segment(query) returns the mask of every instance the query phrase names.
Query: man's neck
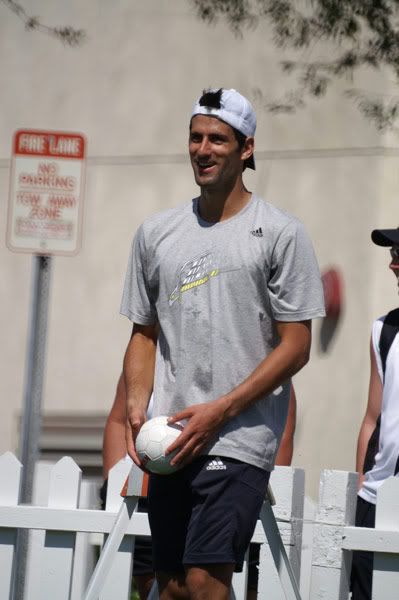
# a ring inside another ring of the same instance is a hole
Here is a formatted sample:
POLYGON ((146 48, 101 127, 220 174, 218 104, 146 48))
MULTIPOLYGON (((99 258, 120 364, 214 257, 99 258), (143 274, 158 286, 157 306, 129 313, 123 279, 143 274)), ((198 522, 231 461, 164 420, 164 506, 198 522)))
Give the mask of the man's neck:
POLYGON ((247 205, 251 198, 251 193, 245 187, 241 178, 239 178, 233 188, 229 190, 222 190, 206 188, 201 188, 201 194, 199 200, 199 213, 202 219, 209 222, 217 222, 226 220, 232 217, 238 213, 247 205))

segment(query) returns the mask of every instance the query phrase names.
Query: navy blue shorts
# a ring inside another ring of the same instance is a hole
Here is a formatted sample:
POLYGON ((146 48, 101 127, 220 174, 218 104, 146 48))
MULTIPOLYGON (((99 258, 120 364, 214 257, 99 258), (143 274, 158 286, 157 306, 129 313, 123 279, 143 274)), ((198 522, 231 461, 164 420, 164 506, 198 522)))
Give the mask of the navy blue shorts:
POLYGON ((154 570, 173 573, 183 572, 185 566, 211 564, 235 564, 235 571, 241 571, 245 554, 254 530, 266 493, 270 472, 230 458, 203 455, 178 472, 170 475, 150 475, 148 500, 149 510, 149 520, 152 534, 154 570))

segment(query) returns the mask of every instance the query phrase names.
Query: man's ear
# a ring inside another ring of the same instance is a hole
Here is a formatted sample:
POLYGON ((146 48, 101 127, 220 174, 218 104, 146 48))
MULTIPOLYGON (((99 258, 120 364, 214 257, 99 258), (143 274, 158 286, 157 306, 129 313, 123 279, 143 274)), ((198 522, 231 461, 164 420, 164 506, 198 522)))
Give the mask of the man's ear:
POLYGON ((246 159, 250 158, 251 155, 253 155, 254 151, 255 144, 254 137, 247 137, 245 140, 244 144, 241 151, 241 159, 245 161, 246 159))

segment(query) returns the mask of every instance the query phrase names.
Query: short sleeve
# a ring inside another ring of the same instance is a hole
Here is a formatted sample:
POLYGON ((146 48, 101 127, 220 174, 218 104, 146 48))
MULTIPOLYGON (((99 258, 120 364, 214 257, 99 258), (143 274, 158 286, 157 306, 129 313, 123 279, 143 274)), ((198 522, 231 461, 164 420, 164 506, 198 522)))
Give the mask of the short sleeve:
POLYGON ((311 242, 303 226, 299 221, 293 220, 281 231, 274 246, 271 259, 270 279, 268 284, 269 294, 273 315, 276 320, 291 322, 325 316, 324 303, 324 297, 319 268, 311 242))
POLYGON ((155 323, 157 319, 156 310, 151 298, 151 294, 147 274, 147 255, 143 227, 144 226, 140 226, 135 235, 132 243, 126 275, 121 304, 120 312, 134 322, 141 325, 151 325, 155 323))

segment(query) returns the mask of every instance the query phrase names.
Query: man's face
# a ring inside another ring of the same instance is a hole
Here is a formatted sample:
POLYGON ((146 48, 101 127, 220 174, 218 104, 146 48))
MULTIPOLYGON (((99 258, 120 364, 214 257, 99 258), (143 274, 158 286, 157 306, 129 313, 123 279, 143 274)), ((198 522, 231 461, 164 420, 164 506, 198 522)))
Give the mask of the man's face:
POLYGON ((189 141, 189 153, 196 183, 201 187, 218 188, 228 187, 242 172, 244 159, 250 155, 253 147, 253 138, 247 138, 244 148, 240 149, 232 128, 227 124, 214 117, 202 115, 196 115, 191 122, 189 141))

